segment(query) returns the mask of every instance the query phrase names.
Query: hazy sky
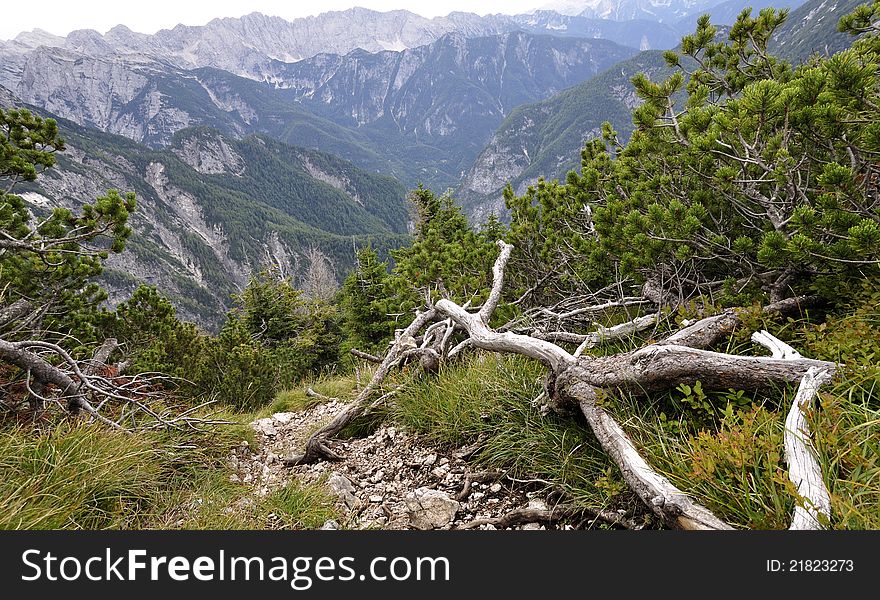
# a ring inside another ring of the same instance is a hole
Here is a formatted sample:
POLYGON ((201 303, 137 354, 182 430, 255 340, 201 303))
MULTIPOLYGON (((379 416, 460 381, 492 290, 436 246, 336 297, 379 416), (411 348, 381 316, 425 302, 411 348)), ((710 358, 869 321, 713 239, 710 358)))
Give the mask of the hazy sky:
POLYGON ((256 11, 289 19, 358 6, 384 11, 403 8, 427 17, 443 15, 453 11, 475 12, 479 14, 500 13, 511 14, 528 11, 545 4, 547 0, 319 0, 312 2, 289 0, 150 0, 129 2, 125 0, 39 0, 33 3, 17 1, 4 8, 0 20, 0 39, 11 39, 21 32, 39 28, 57 35, 65 35, 73 30, 86 28, 95 29, 103 33, 117 24, 123 24, 137 32, 150 33, 182 23, 189 25, 202 25, 216 17, 237 17, 256 11))

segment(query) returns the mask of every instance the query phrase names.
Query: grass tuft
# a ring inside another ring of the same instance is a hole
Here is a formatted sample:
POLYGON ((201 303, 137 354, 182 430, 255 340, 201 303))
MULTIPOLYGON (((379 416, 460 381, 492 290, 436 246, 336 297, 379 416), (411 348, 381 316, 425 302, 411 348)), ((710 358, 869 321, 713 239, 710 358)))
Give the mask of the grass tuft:
POLYGON ((576 501, 594 508, 631 504, 632 498, 610 461, 601 451, 596 440, 580 420, 550 414, 544 416, 532 402, 543 390, 544 371, 539 364, 519 357, 490 354, 480 354, 470 359, 442 369, 438 376, 421 376, 396 398, 389 410, 394 420, 425 438, 428 442, 451 447, 461 446, 479 442, 480 448, 473 459, 482 468, 502 471, 517 479, 527 480, 565 492, 576 501))

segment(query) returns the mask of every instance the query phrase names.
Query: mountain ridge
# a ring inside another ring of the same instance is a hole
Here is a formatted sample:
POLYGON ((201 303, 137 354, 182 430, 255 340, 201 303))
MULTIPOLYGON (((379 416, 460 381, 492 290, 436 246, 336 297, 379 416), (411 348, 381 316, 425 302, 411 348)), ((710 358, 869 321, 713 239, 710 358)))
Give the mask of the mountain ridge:
MULTIPOLYGON (((57 163, 34 182, 20 184, 16 190, 38 214, 58 205, 75 209, 112 189, 136 192, 138 207, 131 218, 133 234, 124 253, 110 255, 102 280, 113 303, 126 299, 137 285, 144 282, 155 285, 175 303, 183 317, 212 329, 216 328, 231 303, 231 295, 241 290, 252 272, 270 266, 297 282, 304 282, 317 260, 327 266, 338 283, 354 263, 354 248, 369 244, 384 253, 406 240, 409 223, 405 188, 392 178, 368 173, 335 156, 256 135, 234 140, 208 127, 192 128, 177 133, 168 149, 152 149, 124 137, 82 127, 61 117, 57 119, 68 149, 56 155, 57 163)), ((0 88, 0 103, 13 106, 11 93, 0 88)), ((15 106, 31 108, 19 101, 15 106)))
MULTIPOLYGON (((491 214, 503 216, 505 212, 502 191, 508 182, 519 195, 542 176, 548 180, 562 178, 570 170, 580 168, 580 150, 587 139, 599 135, 602 121, 609 121, 625 141, 632 129, 631 111, 639 102, 629 78, 642 71, 655 81, 671 74, 659 51, 646 51, 619 63, 598 76, 536 103, 521 106, 507 117, 493 134, 456 190, 455 195, 473 220, 483 221, 491 214)), ((818 47, 819 40, 832 39, 838 50, 851 43, 852 38, 836 32, 836 20, 860 2, 856 0, 810 0, 790 13, 788 21, 780 28, 771 44, 771 50, 796 63, 805 61, 818 47), (817 16, 833 14, 835 18, 807 20, 808 15, 817 16)))

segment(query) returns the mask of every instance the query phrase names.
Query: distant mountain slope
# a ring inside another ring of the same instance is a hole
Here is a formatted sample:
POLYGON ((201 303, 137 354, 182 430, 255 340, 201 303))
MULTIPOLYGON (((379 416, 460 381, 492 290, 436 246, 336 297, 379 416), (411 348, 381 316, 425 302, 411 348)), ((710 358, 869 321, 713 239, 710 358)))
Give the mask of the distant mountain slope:
POLYGON ((400 52, 354 52, 345 56, 323 55, 279 68, 277 85, 291 90, 302 105, 319 115, 361 133, 371 140, 371 146, 396 157, 406 171, 396 173, 410 185, 421 182, 441 188, 455 185, 500 122, 515 106, 545 97, 590 78, 619 61, 632 55, 635 51, 606 40, 541 36, 518 32, 474 39, 455 34, 447 35, 430 45, 400 52))
POLYGON ((482 221, 492 213, 503 214, 501 191, 509 181, 518 193, 524 193, 526 186, 543 176, 549 179, 560 177, 580 164, 580 150, 587 138, 598 136, 603 122, 610 121, 625 138, 632 130, 631 111, 639 103, 629 79, 641 71, 656 79, 662 78, 668 71, 660 51, 647 51, 620 63, 594 79, 564 91, 542 102, 519 107, 503 122, 464 179, 455 195, 475 220, 482 221))
POLYGON ((780 56, 793 62, 802 62, 815 52, 826 56, 849 47, 853 41, 853 36, 837 31, 837 24, 841 17, 851 12, 858 6, 866 3, 866 0, 810 0, 791 12, 788 20, 780 29, 775 37, 773 51, 780 56))
MULTIPOLYGON (((598 134, 603 121, 608 121, 626 138, 632 129, 631 110, 638 102, 629 79, 637 72, 646 72, 654 81, 663 78, 671 72, 664 64, 661 51, 642 53, 613 67, 601 75, 540 102, 520 107, 509 115, 494 133, 490 141, 479 155, 455 195, 474 219, 483 220, 491 213, 503 214, 502 190, 508 181, 519 194, 543 175, 546 179, 562 178, 570 170, 580 165, 580 150, 585 140, 598 134)), ((819 40, 832 40, 835 51, 845 47, 853 40, 841 38, 836 29, 838 19, 860 3, 853 0, 811 0, 790 14, 787 22, 779 31, 774 42, 779 53, 796 62, 807 60, 819 40)))
POLYGON ((35 181, 15 189, 39 211, 55 206, 75 206, 90 202, 110 188, 136 192, 139 205, 130 222, 135 232, 125 252, 110 257, 104 279, 116 300, 124 299, 140 281, 154 284, 171 297, 184 315, 207 326, 216 326, 230 302, 230 295, 242 287, 252 271, 270 263, 300 282, 315 256, 328 261, 340 281, 353 262, 354 247, 368 243, 382 250, 402 244, 406 238, 408 219, 404 188, 392 178, 370 174, 337 157, 256 136, 235 140, 205 127, 178 132, 171 147, 156 151, 127 139, 60 120, 61 130, 69 148, 57 156, 58 164, 35 181))
POLYGON ((273 62, 273 84, 261 83, 212 68, 186 70, 138 55, 91 56, 59 48, 40 47, 23 55, 19 73, 10 67, 0 73, 0 81, 26 102, 82 124, 156 146, 168 145, 177 130, 205 124, 234 137, 258 132, 298 146, 311 147, 344 157, 367 170, 391 174, 412 187, 421 182, 440 189, 455 185, 506 114, 517 104, 539 100, 592 76, 637 51, 606 40, 545 36, 517 32, 481 38, 450 34, 432 44, 410 50, 369 53, 359 50, 344 56, 321 55, 296 63, 273 62))

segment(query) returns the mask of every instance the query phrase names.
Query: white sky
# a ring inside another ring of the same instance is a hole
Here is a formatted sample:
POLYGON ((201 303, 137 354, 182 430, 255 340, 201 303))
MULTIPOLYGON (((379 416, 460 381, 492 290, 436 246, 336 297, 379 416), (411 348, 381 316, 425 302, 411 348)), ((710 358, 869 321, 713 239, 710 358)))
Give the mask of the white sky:
POLYGON ((381 11, 406 9, 429 18, 455 11, 475 12, 482 15, 492 13, 515 14, 525 12, 546 4, 547 0, 320 0, 312 2, 292 0, 108 0, 39 0, 33 4, 21 1, 15 2, 3 9, 0 21, 0 40, 12 39, 20 32, 39 28, 57 35, 65 35, 76 29, 95 29, 103 33, 118 24, 124 24, 136 32, 150 33, 179 24, 200 25, 218 17, 238 17, 255 11, 290 19, 358 6, 381 11))

